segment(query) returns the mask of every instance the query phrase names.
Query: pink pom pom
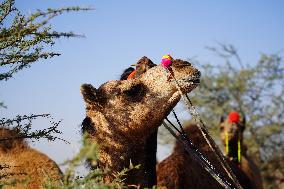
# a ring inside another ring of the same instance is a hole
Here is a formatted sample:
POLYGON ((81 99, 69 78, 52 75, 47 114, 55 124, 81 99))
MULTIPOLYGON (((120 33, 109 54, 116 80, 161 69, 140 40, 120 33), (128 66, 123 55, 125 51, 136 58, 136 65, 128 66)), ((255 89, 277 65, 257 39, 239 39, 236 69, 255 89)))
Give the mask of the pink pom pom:
POLYGON ((170 65, 171 67, 172 61, 168 59, 162 59, 162 62, 161 63, 164 68, 168 68, 170 65))
POLYGON ((164 68, 168 68, 172 65, 173 61, 173 58, 169 55, 164 55, 162 58, 161 64, 164 68))

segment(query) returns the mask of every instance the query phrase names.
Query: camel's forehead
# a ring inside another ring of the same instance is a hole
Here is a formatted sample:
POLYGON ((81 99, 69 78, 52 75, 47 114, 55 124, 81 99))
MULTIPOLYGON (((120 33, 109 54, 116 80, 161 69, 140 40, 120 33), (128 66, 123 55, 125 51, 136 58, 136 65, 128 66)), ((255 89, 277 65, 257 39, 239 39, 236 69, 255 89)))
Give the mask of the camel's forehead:
POLYGON ((225 129, 226 127, 226 130, 235 130, 239 128, 237 124, 235 123, 231 123, 227 118, 222 124, 221 122, 221 127, 222 125, 225 129))
POLYGON ((99 89, 101 92, 110 93, 116 93, 121 91, 127 89, 133 85, 137 84, 137 80, 113 80, 109 81, 100 86, 99 89))
POLYGON ((113 93, 117 90, 120 89, 121 81, 114 80, 110 80, 112 81, 109 81, 103 84, 99 87, 99 91, 107 93, 113 93))

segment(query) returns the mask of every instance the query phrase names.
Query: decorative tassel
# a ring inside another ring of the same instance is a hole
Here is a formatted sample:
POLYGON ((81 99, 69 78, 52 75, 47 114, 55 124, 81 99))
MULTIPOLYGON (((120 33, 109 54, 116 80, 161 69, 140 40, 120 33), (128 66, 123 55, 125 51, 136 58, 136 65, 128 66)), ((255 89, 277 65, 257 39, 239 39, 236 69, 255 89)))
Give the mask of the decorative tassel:
POLYGON ((241 135, 240 137, 241 134, 239 130, 238 135, 238 162, 241 166, 241 135))
POLYGON ((166 55, 165 55, 162 57, 161 64, 164 69, 165 67, 165 69, 168 73, 167 77, 167 81, 168 81, 174 77, 174 75, 171 67, 173 63, 173 58, 168 54, 166 55))

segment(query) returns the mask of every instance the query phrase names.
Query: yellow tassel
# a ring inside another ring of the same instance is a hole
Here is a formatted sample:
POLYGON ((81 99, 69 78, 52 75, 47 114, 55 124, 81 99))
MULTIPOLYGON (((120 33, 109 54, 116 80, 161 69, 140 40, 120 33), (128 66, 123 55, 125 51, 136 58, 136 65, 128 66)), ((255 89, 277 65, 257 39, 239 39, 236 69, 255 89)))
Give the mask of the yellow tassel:
POLYGON ((238 163, 241 164, 241 144, 240 137, 241 139, 240 134, 240 133, 239 131, 238 140, 238 163))
POLYGON ((229 140, 228 133, 225 129, 225 150, 227 157, 229 154, 229 140))

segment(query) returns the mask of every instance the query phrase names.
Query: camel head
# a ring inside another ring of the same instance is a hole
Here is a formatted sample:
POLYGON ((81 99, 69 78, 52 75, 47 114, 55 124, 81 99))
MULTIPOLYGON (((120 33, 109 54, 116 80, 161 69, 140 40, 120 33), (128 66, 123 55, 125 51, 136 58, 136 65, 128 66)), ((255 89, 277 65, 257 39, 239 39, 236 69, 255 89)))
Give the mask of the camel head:
POLYGON ((241 121, 240 119, 240 115, 236 112, 230 112, 226 119, 222 116, 220 120, 220 125, 219 127, 220 131, 220 135, 221 141, 225 144, 226 137, 226 133, 228 137, 228 141, 231 142, 235 141, 235 143, 238 139, 238 135, 240 134, 241 138, 245 129, 245 125, 246 123, 244 115, 241 121))
POLYGON ((151 64, 146 66, 143 64, 151 61, 148 58, 144 57, 136 65, 136 69, 140 68, 144 71, 132 79, 106 82, 98 88, 96 88, 89 84, 83 84, 81 87, 81 91, 86 105, 87 117, 89 117, 94 126, 94 130, 102 129, 107 130, 109 134, 119 134, 125 137, 138 139, 146 137, 161 124, 162 120, 167 116, 180 99, 181 95, 176 84, 177 80, 182 93, 188 93, 198 86, 200 77, 200 72, 187 61, 179 60, 174 60, 173 63, 172 68, 176 82, 173 78, 169 80, 166 70, 160 65, 155 65, 151 64), (115 127, 116 133, 111 133, 115 127), (141 66, 137 68, 138 64, 141 66))

